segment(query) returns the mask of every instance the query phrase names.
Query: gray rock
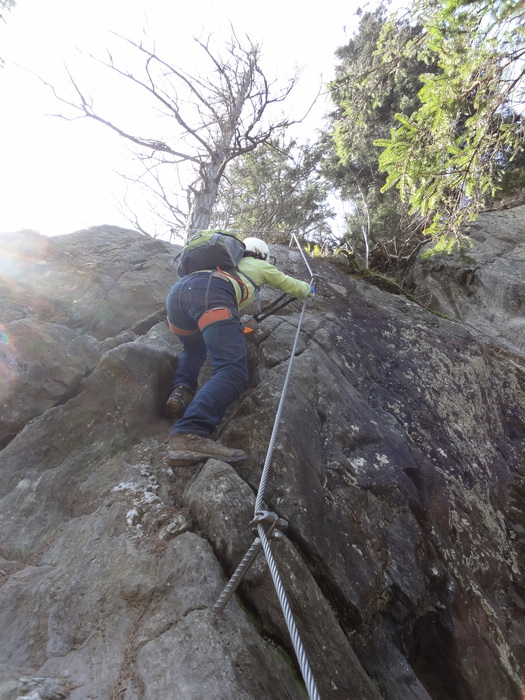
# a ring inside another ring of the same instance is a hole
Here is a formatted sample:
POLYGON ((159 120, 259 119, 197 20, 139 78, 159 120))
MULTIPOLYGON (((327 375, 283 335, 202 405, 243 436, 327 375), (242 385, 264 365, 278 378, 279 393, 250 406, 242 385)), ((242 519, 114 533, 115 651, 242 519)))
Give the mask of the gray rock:
POLYGON ((90 373, 100 360, 99 342, 89 336, 83 336, 66 327, 34 319, 23 319, 8 323, 4 326, 0 343, 0 364, 3 369, 0 375, 1 412, 0 417, 0 445, 5 445, 32 419, 50 408, 63 402, 75 394, 82 380, 90 373))
POLYGON ((416 295, 429 307, 471 326, 504 348, 514 352, 525 353, 525 204, 511 209, 482 213, 468 231, 472 247, 466 256, 456 254, 432 256, 424 262, 420 260, 413 270, 412 278, 416 295))
POLYGON ((69 690, 63 680, 54 678, 21 678, 22 690, 24 694, 19 696, 16 700, 61 700, 69 696, 69 690))
MULTIPOLYGON (((329 697, 336 689, 338 697, 348 697, 355 693, 361 699, 379 700, 381 696, 364 671, 331 608, 305 564, 288 539, 283 535, 274 540, 270 540, 282 581, 297 583, 289 589, 290 602, 302 640, 312 657, 312 670, 321 697, 329 697)), ((250 489, 231 467, 211 459, 187 488, 185 499, 199 526, 221 559, 227 563, 231 574, 250 546, 256 533, 251 534, 247 526, 253 517, 254 497, 250 489), (246 548, 242 552, 237 549, 243 541, 246 548)), ((294 650, 268 568, 264 564, 264 556, 261 552, 255 566, 247 575, 245 589, 251 606, 256 609, 267 634, 274 638, 281 638, 289 654, 293 656, 294 650)))
POLYGON ((145 697, 161 700, 166 697, 166 686, 173 697, 199 700, 203 697, 219 700, 228 696, 245 700, 262 700, 269 697, 298 700, 307 697, 289 664, 272 645, 262 639, 248 623, 243 623, 228 612, 218 616, 208 609, 194 611, 168 630, 141 648, 137 660, 138 673, 145 697))
POLYGON ((34 318, 71 327, 101 340, 118 335, 121 331, 134 330, 138 333, 144 333, 165 315, 164 308, 166 293, 176 280, 176 268, 171 265, 178 248, 167 243, 136 232, 111 226, 99 226, 57 237, 47 238, 34 233, 14 234, 21 242, 6 234, 0 236, 0 255, 4 261, 0 269, 0 310, 4 319, 34 318))
MULTIPOLYGON (((67 691, 71 700, 99 699, 308 697, 265 556, 260 552, 222 614, 211 610, 253 540, 254 503, 299 319, 300 301, 265 321, 248 339, 251 385, 229 412, 216 438, 249 454, 235 469, 213 460, 189 469, 168 469, 164 459, 170 425, 162 413, 180 346, 167 329, 162 303, 174 279, 169 266, 177 249, 134 232, 102 227, 47 240, 31 232, 0 243, 10 256, 0 278, 0 299, 7 324, 22 337, 16 363, 27 364, 27 382, 3 401, 5 415, 20 416, 18 427, 0 452, 0 700, 13 700, 32 693, 67 691), (12 263, 22 253, 31 273, 15 279, 12 263), (46 350, 27 347, 33 338, 46 338, 46 350), (151 278, 139 275, 152 259, 151 278)), ((348 277, 334 267, 317 260, 312 263, 320 277, 316 299, 308 302, 264 492, 264 507, 289 523, 285 533, 269 544, 322 700, 356 697, 391 700, 520 699, 525 687, 524 623, 525 359, 517 344, 505 348, 463 322, 444 319, 414 303, 348 277)), ((306 279, 300 254, 275 246, 281 269, 306 279)))

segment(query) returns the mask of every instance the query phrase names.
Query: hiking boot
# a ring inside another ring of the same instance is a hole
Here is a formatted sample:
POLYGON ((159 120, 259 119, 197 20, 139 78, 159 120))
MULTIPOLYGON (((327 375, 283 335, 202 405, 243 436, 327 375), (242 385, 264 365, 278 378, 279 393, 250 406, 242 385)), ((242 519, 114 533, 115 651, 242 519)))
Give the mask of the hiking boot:
POLYGON ((246 455, 243 451, 222 446, 211 439, 201 435, 193 434, 175 434, 171 436, 168 447, 167 461, 170 466, 181 467, 192 466, 192 465, 210 458, 215 458, 228 463, 233 463, 246 459, 246 455))
POLYGON ((165 409, 165 417, 173 420, 177 420, 182 417, 187 407, 194 397, 194 393, 182 385, 178 385, 172 392, 167 401, 165 409))

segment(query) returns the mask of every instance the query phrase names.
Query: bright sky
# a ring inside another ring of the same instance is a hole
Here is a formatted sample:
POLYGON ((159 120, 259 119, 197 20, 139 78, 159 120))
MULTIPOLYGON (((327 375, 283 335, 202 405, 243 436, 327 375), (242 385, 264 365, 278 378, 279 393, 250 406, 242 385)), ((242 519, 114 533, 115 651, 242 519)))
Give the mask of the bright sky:
MULTIPOLYGON (((266 0, 254 4, 241 0, 49 0, 18 0, 17 6, 6 17, 6 24, 0 28, 0 54, 6 65, 0 72, 0 231, 32 229, 47 235, 57 235, 99 224, 131 226, 119 208, 126 194, 126 184, 114 171, 124 171, 128 154, 119 137, 91 120, 67 121, 46 115, 64 112, 64 108, 30 70, 57 86, 65 84, 64 61, 79 82, 90 87, 96 100, 111 98, 113 109, 140 114, 140 104, 131 103, 119 89, 105 83, 104 73, 95 73, 94 64, 81 57, 77 48, 102 57, 106 46, 115 47, 115 40, 107 31, 112 30, 128 38, 139 40, 144 32, 156 42, 158 53, 165 57, 169 50, 171 62, 191 72, 192 60, 187 49, 189 37, 228 32, 230 21, 238 35, 247 33, 252 41, 262 43, 268 75, 284 80, 292 75, 296 66, 304 70, 290 108, 294 117, 300 117, 321 86, 332 77, 335 64, 334 51, 347 42, 356 24, 354 13, 358 6, 347 0, 324 0, 321 5, 307 7, 303 0, 266 0)), ((326 103, 318 106, 305 125, 311 139, 326 110, 326 103)), ((156 220, 152 217, 150 227, 153 235, 156 220)), ((156 137, 153 130, 146 137, 156 137)), ((162 235, 162 227, 155 232, 162 235)))

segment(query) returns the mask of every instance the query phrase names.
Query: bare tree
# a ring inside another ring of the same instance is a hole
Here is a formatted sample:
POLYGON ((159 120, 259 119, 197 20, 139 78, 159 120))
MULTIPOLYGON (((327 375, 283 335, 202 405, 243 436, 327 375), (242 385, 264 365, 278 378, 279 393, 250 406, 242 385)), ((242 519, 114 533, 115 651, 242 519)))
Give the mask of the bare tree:
MULTIPOLYGON (((81 118, 93 119, 111 129, 132 145, 143 166, 141 175, 133 180, 140 182, 155 201, 155 210, 173 230, 185 229, 188 234, 208 227, 220 180, 228 163, 233 159, 254 149, 271 138, 275 131, 294 123, 280 115, 270 114, 270 108, 286 99, 297 81, 297 73, 280 89, 268 81, 261 67, 261 48, 247 37, 242 44, 232 30, 231 37, 221 50, 212 47, 210 40, 195 39, 208 67, 205 77, 192 74, 167 62, 143 44, 119 36, 141 59, 141 68, 133 71, 120 67, 109 52, 104 60, 91 58, 140 89, 140 95, 146 95, 160 114, 170 119, 170 137, 148 138, 140 136, 101 114, 67 67, 71 89, 64 95, 51 85, 55 96, 74 111, 72 115, 55 115, 69 120, 81 118), (164 184, 176 180, 180 188, 177 195, 177 189, 164 184), (185 203, 181 201, 180 190, 186 193, 185 203), (159 203, 164 213, 159 212, 159 203)), ((141 227, 135 215, 133 223, 141 227)))

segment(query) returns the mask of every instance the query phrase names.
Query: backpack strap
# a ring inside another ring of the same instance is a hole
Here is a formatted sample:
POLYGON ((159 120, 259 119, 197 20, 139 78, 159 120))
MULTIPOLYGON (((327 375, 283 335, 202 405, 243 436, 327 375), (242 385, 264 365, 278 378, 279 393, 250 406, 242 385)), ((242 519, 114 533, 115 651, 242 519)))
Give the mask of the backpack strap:
MULTIPOLYGON (((241 288, 241 303, 249 298, 249 290, 246 284, 240 279, 235 275, 226 272, 219 267, 217 267, 217 271, 222 275, 227 278, 233 279, 238 282, 241 288)), ((237 267, 236 269, 240 274, 240 269, 239 271, 237 267)), ((253 284, 253 283, 250 279, 249 281, 253 284)))
POLYGON ((183 252, 182 249, 180 253, 174 257, 171 263, 170 268, 171 269, 177 260, 182 256, 183 252))
POLYGON ((205 313, 208 312, 209 308, 209 294, 210 288, 214 273, 212 270, 209 275, 209 276, 205 292, 205 313))
POLYGON ((261 309, 260 292, 260 288, 246 273, 242 271, 237 267, 236 270, 252 284, 254 288, 256 305, 256 313, 260 313, 261 309))

